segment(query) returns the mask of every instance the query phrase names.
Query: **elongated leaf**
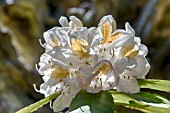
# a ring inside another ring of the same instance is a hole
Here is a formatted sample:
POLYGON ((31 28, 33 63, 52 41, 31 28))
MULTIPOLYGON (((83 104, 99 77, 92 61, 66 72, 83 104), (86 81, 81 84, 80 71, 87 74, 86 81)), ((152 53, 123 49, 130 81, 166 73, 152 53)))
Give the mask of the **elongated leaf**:
POLYGON ((61 94, 59 93, 55 93, 51 95, 33 104, 18 111, 15 113, 30 113, 37 110, 39 108, 46 104, 52 100, 56 98, 61 94))
POLYGON ((90 108, 90 113, 110 113, 114 113, 114 104, 113 99, 110 93, 106 91, 103 91, 99 93, 95 94, 88 93, 83 91, 82 91, 77 94, 77 95, 73 100, 70 106, 69 111, 73 111, 70 113, 77 113, 77 111, 81 112, 82 109, 82 112, 86 113, 87 112, 89 113, 89 110, 87 108, 85 109, 84 105, 85 106, 89 106, 90 108), (86 110, 87 110, 88 111, 83 111, 86 110))
POLYGON ((143 88, 147 88, 161 91, 170 92, 170 81, 166 80, 161 80, 147 79, 138 79, 138 82, 142 89, 143 88))
POLYGON ((148 92, 139 92, 141 93, 133 94, 125 94, 131 97, 132 98, 136 99, 136 100, 150 103, 165 103, 170 104, 169 100, 165 99, 168 101, 165 101, 161 98, 165 98, 164 99, 166 98, 160 96, 157 94, 152 94, 148 92))
POLYGON ((115 103, 115 105, 120 105, 130 108, 142 111, 148 113, 170 113, 170 108, 166 108, 170 106, 169 101, 169 100, 166 99, 162 97, 157 95, 144 92, 137 94, 127 94, 119 92, 114 91, 110 91, 110 92, 112 95, 114 99, 115 103), (151 97, 152 96, 154 97, 151 97))

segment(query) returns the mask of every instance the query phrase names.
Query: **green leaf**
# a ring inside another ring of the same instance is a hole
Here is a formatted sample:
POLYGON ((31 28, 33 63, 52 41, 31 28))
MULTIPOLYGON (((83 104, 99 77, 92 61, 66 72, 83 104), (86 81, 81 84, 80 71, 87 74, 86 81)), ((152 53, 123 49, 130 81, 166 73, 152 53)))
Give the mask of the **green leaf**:
POLYGON ((166 113, 170 113, 170 108, 163 108, 166 107, 170 106, 170 101, 162 97, 157 95, 158 94, 153 94, 145 92, 141 92, 137 94, 128 94, 114 91, 110 91, 110 92, 112 95, 114 99, 115 103, 115 105, 120 105, 124 106, 128 108, 139 110, 147 113, 165 113, 166 110, 166 113), (161 106, 163 107, 160 107, 161 106))
POLYGON ((139 92, 141 93, 131 94, 125 94, 131 97, 132 98, 136 99, 136 100, 150 103, 164 103, 167 104, 165 103, 170 104, 170 102, 167 102, 170 100, 165 99, 165 98, 160 96, 157 94, 152 94, 148 92, 139 92), (161 98, 163 98, 167 101, 165 101, 161 98))
POLYGON ((143 88, 147 88, 161 91, 170 92, 170 81, 166 80, 160 80, 146 79, 138 79, 138 82, 142 89, 143 88))
POLYGON ((55 93, 37 102, 33 104, 18 111, 15 113, 30 113, 37 110, 39 108, 46 104, 52 100, 56 98, 60 95, 59 91, 58 93, 55 93))
POLYGON ((81 107, 77 109, 72 111, 73 112, 68 112, 71 113, 91 113, 90 108, 87 104, 86 106, 81 106, 81 107))
POLYGON ((84 113, 88 112, 88 113, 114 113, 114 104, 112 96, 109 92, 105 91, 102 91, 98 93, 94 94, 88 93, 84 91, 80 91, 82 92, 79 92, 73 100, 69 108, 69 111, 72 113, 81 113, 81 109, 83 113, 84 110, 84 113), (89 111, 87 108, 88 105, 90 108, 90 112, 89 111), (76 111, 79 109, 79 112, 76 111))

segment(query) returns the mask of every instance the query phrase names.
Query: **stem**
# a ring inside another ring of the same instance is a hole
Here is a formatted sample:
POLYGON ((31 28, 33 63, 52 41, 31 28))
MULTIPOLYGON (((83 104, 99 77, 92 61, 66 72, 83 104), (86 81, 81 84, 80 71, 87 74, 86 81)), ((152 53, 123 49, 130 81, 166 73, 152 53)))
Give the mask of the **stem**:
POLYGON ((30 106, 24 108, 16 112, 17 113, 30 113, 37 110, 39 108, 46 104, 52 100, 56 98, 60 95, 60 92, 56 93, 55 93, 39 101, 35 103, 30 105, 30 106))

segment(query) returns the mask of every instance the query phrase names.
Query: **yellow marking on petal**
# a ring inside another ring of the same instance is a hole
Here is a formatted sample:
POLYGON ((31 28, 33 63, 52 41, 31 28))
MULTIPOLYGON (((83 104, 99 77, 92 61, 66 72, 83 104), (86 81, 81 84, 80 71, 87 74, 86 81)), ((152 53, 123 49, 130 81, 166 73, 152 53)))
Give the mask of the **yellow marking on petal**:
POLYGON ((110 23, 106 22, 103 24, 102 23, 101 29, 102 35, 104 39, 105 40, 101 41, 102 45, 104 43, 108 44, 106 43, 110 43, 116 39, 121 37, 123 35, 119 33, 117 33, 112 36, 111 37, 112 31, 112 25, 110 23))
POLYGON ((54 70, 53 68, 52 71, 52 77, 57 78, 64 78, 68 76, 69 74, 69 70, 61 66, 57 66, 59 65, 55 66, 54 70))
POLYGON ((135 57, 138 53, 139 51, 134 48, 134 45, 131 45, 127 46, 122 46, 121 50, 121 54, 120 52, 121 56, 126 57, 130 57, 131 58, 135 57))
POLYGON ((71 48, 74 54, 79 57, 82 58, 89 58, 90 56, 87 52, 86 48, 85 44, 86 45, 85 41, 81 39, 77 39, 73 38, 72 37, 71 42, 72 47, 71 48))
POLYGON ((106 41, 106 43, 110 43, 115 40, 121 37, 122 35, 123 34, 118 33, 114 34, 114 35, 109 37, 106 41))
POLYGON ((74 31, 77 31, 77 27, 78 26, 74 25, 74 31))
POLYGON ((99 73, 100 71, 99 75, 101 75, 109 73, 111 69, 110 65, 107 63, 103 63, 101 67, 98 68, 99 73))
POLYGON ((110 37, 110 36, 112 32, 112 25, 110 23, 106 22, 103 24, 102 25, 101 29, 103 37, 106 39, 109 37, 110 37))
POLYGON ((110 23, 106 22, 103 24, 102 23, 101 29, 102 35, 104 39, 101 43, 104 43, 107 39, 108 38, 111 36, 112 30, 112 25, 110 23))

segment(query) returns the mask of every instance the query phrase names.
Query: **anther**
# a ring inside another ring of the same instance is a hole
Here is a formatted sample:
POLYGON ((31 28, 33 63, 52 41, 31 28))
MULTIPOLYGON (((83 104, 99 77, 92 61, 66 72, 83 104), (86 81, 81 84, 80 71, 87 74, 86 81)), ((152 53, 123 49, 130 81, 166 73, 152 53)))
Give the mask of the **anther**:
POLYGON ((70 66, 72 66, 72 63, 70 61, 70 66))

